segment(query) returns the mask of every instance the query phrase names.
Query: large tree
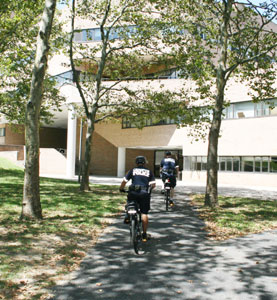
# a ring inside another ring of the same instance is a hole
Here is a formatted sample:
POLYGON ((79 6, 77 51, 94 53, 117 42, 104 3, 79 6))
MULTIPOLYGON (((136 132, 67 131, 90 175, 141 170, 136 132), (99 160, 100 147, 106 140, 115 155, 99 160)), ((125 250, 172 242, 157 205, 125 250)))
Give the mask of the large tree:
MULTIPOLYGON (((83 110, 86 118, 87 126, 86 142, 84 162, 82 166, 82 171, 81 190, 89 190, 89 179, 92 143, 92 139, 95 123, 108 118, 117 118, 126 115, 144 115, 151 111, 150 105, 136 97, 136 93, 128 88, 128 81, 134 79, 141 79, 146 70, 147 61, 145 57, 153 43, 151 43, 151 32, 150 28, 146 26, 151 20, 151 6, 146 7, 147 1, 122 0, 120 1, 102 0, 94 1, 79 1, 76 8, 73 0, 72 7, 72 26, 70 44, 70 54, 73 77, 83 103, 83 110), (83 19, 92 23, 98 29, 85 31, 88 42, 90 38, 93 40, 93 34, 98 34, 94 41, 89 44, 85 47, 81 44, 76 43, 78 32, 82 31, 75 27, 75 19, 79 21, 83 19)), ((151 50, 152 60, 157 52, 153 47, 151 50)))
POLYGON ((47 66, 49 47, 49 40, 51 32, 56 5, 56 0, 45 0, 45 7, 42 16, 38 34, 37 37, 37 46, 32 76, 32 81, 29 100, 26 106, 25 131, 26 156, 25 161, 24 191, 23 198, 21 218, 29 218, 42 219, 42 212, 40 200, 39 183, 39 125, 41 104, 42 100, 44 79, 47 66))
MULTIPOLYGON (((24 125, 26 104, 29 96, 32 77, 32 69, 36 48, 36 41, 38 28, 44 5, 44 0, 34 1, 22 1, 2 0, 0 8, 0 28, 1 26, 0 36, 0 116, 4 116, 7 122, 11 122, 24 125)), ((44 86, 43 103, 41 109, 41 120, 47 122, 51 120, 52 115, 49 111, 49 108, 58 110, 62 99, 59 95, 54 78, 46 74, 44 86)), ((61 30, 61 25, 55 22, 52 34, 56 36, 52 43, 51 50, 55 52, 61 45, 62 39, 60 34, 61 30)))
POLYGON ((276 21, 277 9, 277 2, 273 0, 264 2, 259 5, 254 5, 253 1, 221 0, 223 1, 209 0, 192 1, 174 0, 170 1, 156 0, 156 9, 160 11, 162 17, 159 26, 163 27, 164 34, 163 42, 173 48, 170 58, 173 57, 184 79, 194 82, 193 96, 186 95, 188 101, 200 100, 212 112, 208 135, 208 149, 207 178, 205 204, 209 206, 214 207, 218 205, 218 171, 217 167, 218 149, 218 142, 220 135, 221 122, 224 109, 230 101, 226 97, 226 91, 230 78, 234 78, 248 85, 251 91, 250 95, 254 101, 276 97, 276 90, 274 86, 276 79, 276 73, 277 25, 271 22, 276 21))

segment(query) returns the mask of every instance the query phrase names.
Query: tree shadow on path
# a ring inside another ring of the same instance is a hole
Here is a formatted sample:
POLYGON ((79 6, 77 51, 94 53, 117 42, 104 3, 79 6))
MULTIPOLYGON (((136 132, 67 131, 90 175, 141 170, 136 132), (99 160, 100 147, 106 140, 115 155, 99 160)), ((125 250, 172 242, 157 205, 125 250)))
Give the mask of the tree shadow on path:
POLYGON ((66 284, 55 287, 53 300, 69 300, 112 299, 121 300, 128 299, 137 300, 198 299, 244 299, 277 299, 277 276, 276 231, 222 242, 214 242, 206 239, 206 234, 203 230, 204 223, 197 216, 193 208, 189 204, 188 193, 179 187, 176 194, 176 204, 172 210, 166 212, 163 196, 156 191, 152 197, 152 207, 150 215, 149 231, 152 237, 148 242, 142 245, 142 251, 140 255, 135 254, 129 242, 129 227, 122 222, 123 218, 116 220, 114 224, 108 227, 82 263, 79 270, 74 272, 72 280, 66 284))

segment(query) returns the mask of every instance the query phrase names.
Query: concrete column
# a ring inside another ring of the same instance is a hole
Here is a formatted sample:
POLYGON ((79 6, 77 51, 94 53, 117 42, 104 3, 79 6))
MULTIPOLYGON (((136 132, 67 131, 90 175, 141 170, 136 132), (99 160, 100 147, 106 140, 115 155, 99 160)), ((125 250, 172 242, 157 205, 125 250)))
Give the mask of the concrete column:
POLYGON ((126 148, 122 147, 118 147, 118 162, 117 173, 117 177, 124 177, 125 173, 125 168, 126 152, 126 148))
POLYGON ((66 172, 66 176, 71 179, 75 177, 75 170, 76 150, 76 135, 77 119, 75 115, 74 114, 75 112, 73 107, 70 107, 68 111, 68 117, 67 138, 67 157, 66 172))

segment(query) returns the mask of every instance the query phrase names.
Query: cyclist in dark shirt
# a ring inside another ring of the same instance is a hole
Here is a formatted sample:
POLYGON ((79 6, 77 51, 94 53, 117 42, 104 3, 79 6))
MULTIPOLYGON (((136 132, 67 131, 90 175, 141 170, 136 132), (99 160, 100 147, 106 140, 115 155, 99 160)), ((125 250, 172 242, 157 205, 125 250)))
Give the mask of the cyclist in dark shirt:
MULTIPOLYGON (((131 179, 131 185, 129 188, 128 198, 127 201, 130 202, 135 200, 139 205, 142 217, 143 236, 142 237, 143 241, 147 241, 148 216, 148 212, 150 209, 150 193, 152 189, 156 187, 155 179, 152 171, 144 167, 146 160, 144 156, 138 156, 135 161, 137 166, 129 171, 125 176, 122 181, 120 187, 120 191, 123 191, 126 184, 131 179)), ((128 216, 125 216, 124 223, 128 223, 128 216)))
POLYGON ((178 176, 179 168, 178 164, 177 164, 175 159, 172 156, 171 152, 169 151, 168 150, 165 154, 165 158, 163 159, 162 160, 160 164, 160 171, 163 183, 164 183, 166 178, 169 178, 170 180, 171 185, 170 196, 170 205, 172 206, 174 205, 173 201, 174 193, 174 189, 176 185, 176 176, 178 176))

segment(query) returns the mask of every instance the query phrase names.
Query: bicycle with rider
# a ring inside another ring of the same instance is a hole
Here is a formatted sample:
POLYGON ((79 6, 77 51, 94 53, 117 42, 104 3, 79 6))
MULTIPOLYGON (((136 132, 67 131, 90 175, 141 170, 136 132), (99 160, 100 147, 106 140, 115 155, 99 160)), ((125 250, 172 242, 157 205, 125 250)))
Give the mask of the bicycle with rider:
POLYGON ((169 202, 170 206, 173 206, 174 204, 173 200, 174 196, 174 189, 176 185, 176 178, 178 175, 179 171, 179 167, 176 161, 172 156, 172 155, 171 151, 167 151, 165 152, 165 156, 162 160, 160 164, 160 172, 162 179, 163 183, 163 185, 167 177, 168 178, 170 179, 170 187, 171 185, 170 194, 170 200, 169 202))
MULTIPOLYGON (((142 241, 146 242, 148 238, 147 234, 148 222, 148 213, 150 209, 151 190, 156 187, 155 178, 152 171, 145 167, 146 162, 146 158, 143 156, 137 156, 135 160, 137 166, 128 171, 121 183, 120 187, 120 191, 124 191, 124 187, 129 180, 131 180, 131 184, 129 188, 127 203, 129 202, 136 201, 138 204, 141 212, 143 233, 142 236, 142 241)), ((129 223, 129 216, 125 214, 124 223, 129 223)))

